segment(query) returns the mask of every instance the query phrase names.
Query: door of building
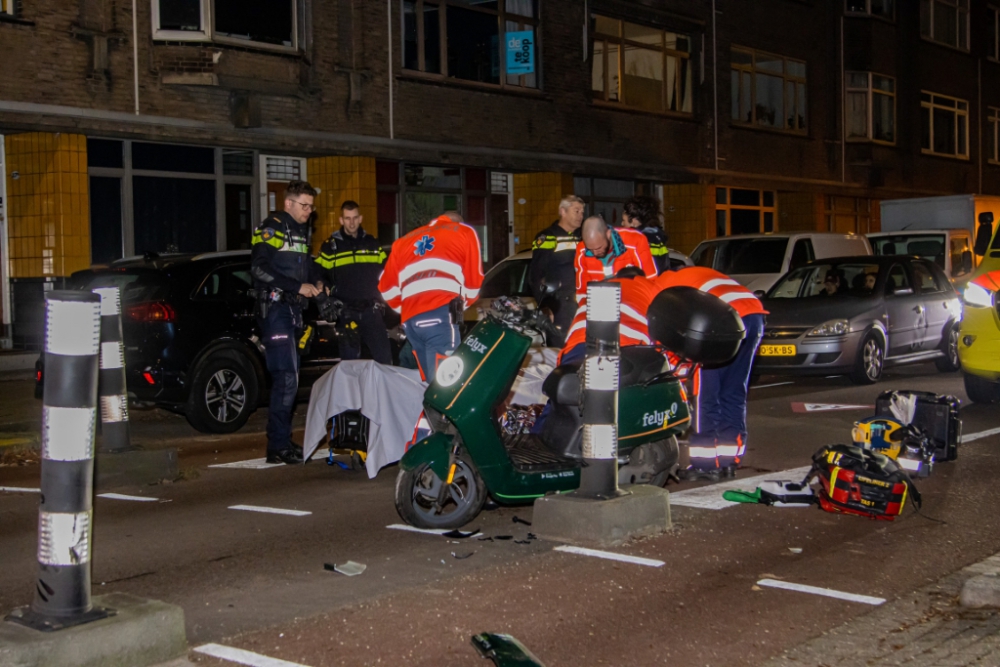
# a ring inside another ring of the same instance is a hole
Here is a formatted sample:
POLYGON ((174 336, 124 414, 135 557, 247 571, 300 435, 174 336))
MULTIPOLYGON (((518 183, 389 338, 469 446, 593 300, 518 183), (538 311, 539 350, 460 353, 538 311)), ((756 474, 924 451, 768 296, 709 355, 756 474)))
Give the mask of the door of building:
POLYGON ((509 209, 509 194, 491 194, 489 199, 490 203, 489 218, 489 253, 488 262, 490 266, 495 265, 507 256, 509 248, 510 222, 509 209))
POLYGON ((226 250, 244 250, 250 248, 253 231, 252 209, 251 204, 252 186, 248 184, 238 184, 226 183, 225 189, 226 250))

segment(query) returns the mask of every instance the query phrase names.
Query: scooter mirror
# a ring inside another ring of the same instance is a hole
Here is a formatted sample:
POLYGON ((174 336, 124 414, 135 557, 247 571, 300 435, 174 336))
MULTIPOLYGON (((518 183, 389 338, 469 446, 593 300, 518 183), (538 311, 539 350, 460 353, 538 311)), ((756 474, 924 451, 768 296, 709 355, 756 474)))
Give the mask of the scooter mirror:
POLYGON ((659 292, 646 313, 651 337, 672 352, 690 361, 709 368, 725 365, 735 356, 745 335, 745 328, 737 312, 721 299, 691 287, 672 287, 659 292))

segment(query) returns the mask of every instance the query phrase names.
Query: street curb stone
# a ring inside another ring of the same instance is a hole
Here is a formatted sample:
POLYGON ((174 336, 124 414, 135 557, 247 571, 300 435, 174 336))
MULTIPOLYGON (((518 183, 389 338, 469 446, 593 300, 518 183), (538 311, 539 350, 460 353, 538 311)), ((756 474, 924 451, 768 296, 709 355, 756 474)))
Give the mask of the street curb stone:
POLYGON ((960 594, 960 603, 963 607, 974 608, 1000 608, 1000 579, 995 575, 984 574, 975 576, 965 581, 960 594))

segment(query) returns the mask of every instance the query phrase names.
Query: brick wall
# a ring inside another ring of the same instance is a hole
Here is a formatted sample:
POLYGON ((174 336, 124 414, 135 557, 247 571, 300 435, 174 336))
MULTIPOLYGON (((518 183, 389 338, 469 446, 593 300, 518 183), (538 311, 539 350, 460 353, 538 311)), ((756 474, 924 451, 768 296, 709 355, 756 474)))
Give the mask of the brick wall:
POLYGON ((374 158, 329 156, 321 158, 312 158, 307 161, 307 170, 310 184, 321 190, 316 200, 319 217, 317 221, 313 237, 313 250, 317 252, 323 241, 340 228, 339 218, 341 204, 348 199, 358 203, 363 217, 363 227, 367 233, 377 236, 377 202, 375 178, 375 162, 374 158))

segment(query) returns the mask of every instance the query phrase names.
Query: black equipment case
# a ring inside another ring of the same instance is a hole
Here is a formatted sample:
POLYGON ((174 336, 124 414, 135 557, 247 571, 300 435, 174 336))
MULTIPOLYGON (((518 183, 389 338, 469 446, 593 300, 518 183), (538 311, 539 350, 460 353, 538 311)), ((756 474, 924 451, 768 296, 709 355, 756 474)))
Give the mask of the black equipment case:
POLYGON ((924 430, 927 434, 933 449, 935 461, 951 461, 956 459, 962 430, 961 419, 959 414, 960 402, 954 395, 940 395, 929 392, 901 390, 903 391, 886 391, 879 395, 876 404, 876 416, 894 419, 890 406, 893 395, 916 396, 917 403, 912 424, 924 430))

